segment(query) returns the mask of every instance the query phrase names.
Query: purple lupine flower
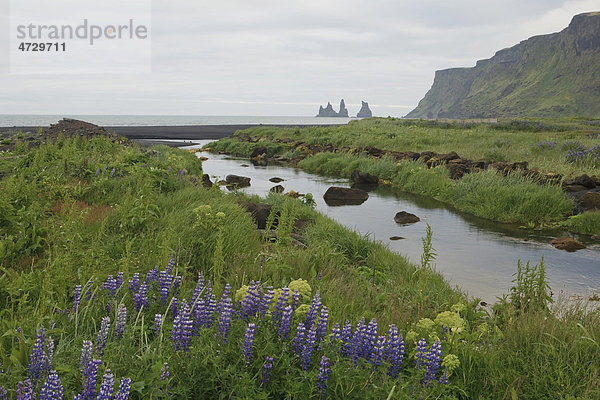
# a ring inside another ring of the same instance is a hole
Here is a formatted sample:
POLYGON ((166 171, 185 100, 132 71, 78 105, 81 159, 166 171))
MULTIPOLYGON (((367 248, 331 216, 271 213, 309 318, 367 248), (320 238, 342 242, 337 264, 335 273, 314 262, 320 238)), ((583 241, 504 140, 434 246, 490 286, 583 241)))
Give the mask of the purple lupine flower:
POLYGON ((438 381, 438 383, 443 384, 449 384, 448 375, 448 368, 445 368, 444 372, 443 373, 440 377, 438 381))
POLYGON ((44 366, 46 336, 44 327, 39 327, 38 334, 32 352, 30 356, 30 363, 28 367, 28 376, 35 384, 39 378, 41 373, 44 366))
POLYGON ((73 302, 73 307, 72 311, 73 313, 77 313, 81 300, 82 287, 81 285, 77 285, 75 286, 73 302))
POLYGON ((129 290, 133 295, 137 294, 140 288, 140 275, 139 273, 135 273, 132 278, 128 282, 128 286, 129 290))
POLYGON ((146 278, 146 283, 149 284, 152 282, 158 282, 159 278, 159 270, 157 266, 156 266, 148 272, 146 278))
POLYGON ((367 327, 365 324, 365 320, 366 319, 362 318, 357 324, 353 335, 351 341, 351 355, 355 366, 357 365, 358 359, 362 353, 362 348, 367 327))
POLYGON ((53 370, 49 375, 46 381, 41 390, 39 400, 62 400, 63 398, 64 389, 60 379, 55 370, 53 370))
POLYGON ((222 295, 220 299, 216 309, 216 313, 221 314, 223 309, 224 305, 223 301, 227 298, 229 298, 229 302, 231 302, 231 297, 230 299, 231 291, 231 286, 227 283, 222 293, 222 295))
POLYGON ((113 167, 109 175, 110 178, 114 178, 113 177, 116 171, 116 169, 117 168, 113 167))
POLYGON ((389 329, 386 341, 386 351, 385 358, 390 364, 388 375, 394 378, 398 376, 405 357, 405 344, 402 335, 400 335, 396 326, 392 324, 389 329))
POLYGON ((378 326, 376 320, 373 318, 369 323, 365 332, 363 339, 363 343, 361 353, 362 357, 368 360, 371 355, 374 346, 377 338, 377 330, 378 326))
POLYGON ((341 351, 343 356, 350 357, 352 350, 352 325, 350 321, 346 320, 341 332, 340 338, 342 345, 341 351))
POLYGON ((311 329, 312 326, 317 317, 320 308, 322 304, 320 297, 320 293, 318 292, 317 292, 314 297, 311 304, 306 316, 305 322, 305 326, 307 330, 311 329))
POLYGON ((121 177, 123 176, 123 169, 121 168, 120 167, 119 174, 118 176, 121 177))
POLYGON ((226 343, 230 326, 232 313, 233 313, 233 304, 232 300, 228 294, 230 289, 229 285, 227 285, 219 304, 220 312, 218 331, 223 339, 224 343, 226 343))
POLYGON ((263 295, 258 307, 259 315, 260 313, 261 318, 264 318, 269 308, 274 295, 274 291, 272 286, 266 287, 266 291, 263 295))
POLYGON ((202 326, 207 328, 211 328, 214 314, 215 310, 217 306, 215 295, 210 292, 210 296, 205 300, 205 306, 200 318, 202 326))
POLYGON ((335 323, 331 331, 329 345, 332 346, 336 343, 336 341, 340 339, 341 333, 341 331, 339 323, 335 323))
POLYGON ((423 338, 418 341, 416 350, 415 359, 415 365, 417 369, 420 369, 426 365, 427 345, 427 341, 423 338))
POLYGON ((316 344, 317 336, 317 329, 315 325, 312 325, 310 329, 306 334, 306 338, 303 346, 301 354, 302 360, 302 366, 305 371, 307 371, 310 364, 311 358, 316 344))
POLYGON ((299 289, 295 289, 292 295, 292 307, 294 310, 298 307, 301 295, 300 294, 298 290, 299 289))
POLYGON ((172 274, 174 268, 176 264, 175 259, 173 255, 172 254, 168 263, 167 262, 166 270, 168 274, 172 274))
POLYGON ((182 350, 187 352, 191 344, 192 326, 193 322, 191 318, 189 306, 185 300, 182 300, 180 309, 177 316, 174 321, 172 329, 171 340, 173 341, 176 351, 182 350))
POLYGON ((161 381, 164 381, 168 379, 170 375, 169 368, 169 366, 167 362, 164 362, 162 367, 161 370, 161 375, 160 377, 161 381))
POLYGON ((243 300, 241 306, 241 317, 246 319, 257 314, 260 301, 260 282, 251 281, 249 287, 243 300))
POLYGON ((424 385, 428 385, 430 381, 436 380, 436 376, 441 363, 442 353, 442 346, 440 341, 436 340, 429 351, 426 356, 426 369, 425 376, 422 382, 424 385))
POLYGON ((165 271, 160 271, 159 278, 159 289, 161 301, 163 305, 166 305, 170 292, 171 287, 173 282, 173 276, 165 271))
POLYGON ((131 387, 131 379, 129 378, 122 378, 118 389, 117 392, 114 397, 114 400, 127 400, 129 397, 129 395, 131 387))
POLYGON ((179 294, 179 290, 181 286, 182 282, 182 277, 178 275, 174 278, 172 286, 173 292, 172 292, 174 296, 177 296, 179 294))
POLYGON ((324 355, 323 355, 319 364, 319 372, 317 378, 317 385, 319 392, 322 397, 325 397, 327 385, 327 381, 329 377, 331 371, 329 367, 329 359, 324 355))
POLYGON ((82 396, 83 400, 90 400, 95 399, 96 390, 96 386, 98 371, 99 366, 102 364, 102 361, 98 359, 94 359, 87 364, 85 369, 83 373, 84 382, 82 396))
POLYGON ((117 289, 121 288, 124 282, 124 273, 122 272, 118 272, 116 280, 116 283, 117 289))
POLYGON ((179 300, 175 297, 173 297, 170 306, 170 311, 172 315, 172 316, 174 320, 177 316, 179 307, 179 300))
POLYGON ((163 318, 162 314, 155 314, 154 325, 154 329, 156 334, 159 334, 162 328, 163 320, 163 318))
POLYGON ((92 300, 92 296, 93 294, 92 290, 93 280, 91 279, 86 283, 85 296, 86 301, 88 301, 92 300))
POLYGON ((120 303, 118 309, 117 316, 115 326, 115 336, 120 339, 123 335, 125 328, 127 316, 127 310, 124 304, 120 303))
POLYGON ((185 169, 180 169, 178 173, 179 178, 183 178, 185 175, 185 169))
POLYGON ((49 374, 53 369, 52 366, 53 361, 54 345, 54 341, 50 336, 47 340, 46 347, 46 351, 43 357, 43 365, 42 369, 45 375, 49 374))
POLYGON ((292 343, 292 348, 297 355, 300 355, 302 351, 304 343, 306 332, 306 328, 304 324, 305 323, 300 322, 297 327, 295 336, 292 343))
POLYGON ((98 167, 95 174, 97 178, 100 174, 101 172, 101 171, 99 167, 98 167))
POLYGON ((102 318, 101 325, 100 329, 97 335, 95 346, 95 350, 97 355, 102 356, 103 354, 104 348, 106 344, 108 337, 110 326, 110 321, 111 323, 110 317, 107 316, 102 318))
POLYGON ((378 336, 377 340, 372 350, 372 352, 369 358, 370 361, 375 368, 376 371, 381 364, 384 357, 386 348, 385 344, 386 340, 385 336, 378 336))
POLYGON ((134 295, 134 300, 136 311, 138 311, 143 307, 147 307, 148 303, 147 290, 147 285, 146 283, 142 283, 139 288, 138 292, 134 295))
POLYGON ((4 386, 0 386, 0 400, 8 400, 8 394, 4 386))
POLYGON ((273 325, 276 329, 280 327, 282 317, 284 310, 287 305, 289 297, 289 288, 286 287, 281 289, 281 293, 277 300, 274 309, 275 310, 271 313, 273 325))
POLYGON ((285 340, 288 336, 291 328, 291 324, 293 315, 293 308, 289 305, 284 308, 283 314, 281 320, 281 324, 279 329, 279 333, 281 337, 285 340))
POLYGON ((319 318, 316 325, 317 341, 321 343, 324 339, 327 332, 327 327, 329 314, 326 306, 323 306, 320 313, 319 318))
POLYGON ((266 386, 270 383, 271 379, 271 371, 273 367, 273 364, 274 358, 269 356, 266 356, 262 371, 262 384, 266 386))
POLYGON ((245 359, 247 364, 249 364, 251 360, 252 356, 252 350, 256 328, 256 325, 253 323, 249 323, 244 336, 244 342, 242 348, 242 354, 245 359))
POLYGON ((96 400, 112 400, 114 389, 114 375, 110 371, 110 369, 107 369, 103 377, 103 381, 101 384, 96 400))
POLYGON ((92 342, 87 340, 84 340, 83 342, 81 354, 80 359, 80 372, 83 373, 86 369, 88 365, 92 360, 92 342))
POLYGON ((19 400, 33 400, 34 398, 34 390, 32 382, 29 378, 24 381, 19 381, 17 384, 16 399, 19 400))

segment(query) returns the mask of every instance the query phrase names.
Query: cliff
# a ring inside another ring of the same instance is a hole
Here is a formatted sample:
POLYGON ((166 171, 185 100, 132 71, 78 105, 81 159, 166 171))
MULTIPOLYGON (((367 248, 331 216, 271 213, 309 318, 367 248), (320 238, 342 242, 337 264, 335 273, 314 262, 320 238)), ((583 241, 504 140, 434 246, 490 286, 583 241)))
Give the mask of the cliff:
POLYGON ((455 68, 436 71, 433 85, 415 109, 405 116, 409 118, 476 118, 534 116, 543 117, 577 116, 600 117, 600 32, 600 12, 575 15, 567 28, 557 33, 535 36, 509 48, 498 51, 492 58, 478 61, 473 68, 455 68))

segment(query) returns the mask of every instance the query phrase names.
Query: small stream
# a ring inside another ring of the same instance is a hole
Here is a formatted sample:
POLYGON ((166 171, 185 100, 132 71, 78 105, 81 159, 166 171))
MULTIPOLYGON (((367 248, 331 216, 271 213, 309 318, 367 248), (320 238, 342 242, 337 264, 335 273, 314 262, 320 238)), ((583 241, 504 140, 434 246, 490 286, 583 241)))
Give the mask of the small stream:
POLYGON ((421 239, 425 236, 426 224, 431 225, 433 232, 433 245, 438 255, 434 265, 450 282, 469 294, 491 303, 504 293, 508 293, 519 260, 536 264, 543 257, 551 287, 555 298, 562 294, 587 296, 600 290, 600 243, 592 241, 585 236, 577 237, 588 248, 571 253, 556 249, 549 244, 550 240, 564 234, 564 232, 535 231, 522 229, 511 225, 500 224, 458 212, 435 200, 403 192, 393 188, 381 187, 369 193, 369 199, 360 205, 330 207, 324 203, 323 194, 331 185, 349 187, 349 180, 324 177, 306 173, 296 168, 277 166, 254 166, 247 160, 233 158, 226 156, 201 152, 197 154, 208 158, 203 164, 204 173, 222 180, 228 173, 251 177, 251 187, 241 190, 247 193, 265 196, 275 184, 268 181, 273 177, 281 177, 286 191, 292 190, 302 193, 312 193, 317 203, 317 210, 340 223, 387 245, 389 249, 405 256, 414 263, 419 263, 422 250, 421 239), (409 225, 399 225, 394 222, 394 215, 400 211, 406 211, 420 216, 421 222, 409 225), (397 241, 390 240, 393 235, 405 238, 397 241))

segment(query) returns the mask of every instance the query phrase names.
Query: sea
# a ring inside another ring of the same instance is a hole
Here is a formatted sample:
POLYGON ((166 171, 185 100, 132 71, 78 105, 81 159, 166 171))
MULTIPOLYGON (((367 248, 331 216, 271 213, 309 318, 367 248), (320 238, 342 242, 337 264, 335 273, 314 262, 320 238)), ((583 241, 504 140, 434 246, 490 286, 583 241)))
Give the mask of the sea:
POLYGON ((63 118, 72 118, 107 127, 122 126, 176 126, 211 125, 330 125, 337 125, 346 124, 350 121, 359 118, 328 118, 309 116, 198 116, 176 115, 4 115, 0 114, 0 127, 44 127, 58 122, 63 118))

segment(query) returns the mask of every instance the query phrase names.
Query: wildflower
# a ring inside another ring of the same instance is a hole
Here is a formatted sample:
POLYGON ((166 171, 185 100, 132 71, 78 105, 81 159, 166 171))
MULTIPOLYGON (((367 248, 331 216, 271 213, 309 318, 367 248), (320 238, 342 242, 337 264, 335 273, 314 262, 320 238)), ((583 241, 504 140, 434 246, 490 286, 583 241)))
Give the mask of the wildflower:
POLYGON ((163 318, 162 314, 155 314, 154 325, 154 329, 156 334, 159 334, 162 328, 163 318))
POLYGON ((97 354, 101 356, 103 355, 103 351, 107 341, 110 325, 110 317, 106 316, 108 317, 103 317, 101 322, 101 326, 96 339, 95 350, 97 354))
POLYGON ((148 303, 147 290, 147 283, 142 283, 144 284, 141 284, 138 291, 134 296, 134 300, 136 311, 138 311, 143 307, 147 307, 148 303))
POLYGON ((269 308, 274 295, 274 291, 272 286, 268 286, 270 287, 267 287, 266 291, 263 295, 258 307, 259 315, 260 313, 261 318, 264 318, 269 308))
POLYGON ((227 283, 222 293, 222 295, 216 309, 217 314, 221 314, 224 306, 224 300, 228 298, 229 299, 229 303, 232 304, 231 299, 231 286, 227 283))
POLYGON ((129 396, 131 385, 131 379, 129 378, 122 378, 117 392, 114 397, 114 400, 126 400, 130 397, 129 396))
POLYGON ((46 351, 43 357, 43 360, 42 369, 45 374, 48 374, 53 369, 52 366, 53 361, 54 345, 54 341, 52 338, 48 338, 47 341, 46 347, 46 351))
POLYGON ((444 372, 443 373, 440 377, 438 381, 438 383, 443 384, 449 384, 448 375, 448 368, 445 368, 444 372))
POLYGON ((101 171, 99 167, 98 167, 95 174, 97 178, 100 174, 101 172, 101 171))
POLYGON ((4 386, 0 386, 0 400, 6 400, 8 399, 8 395, 6 389, 5 390, 4 386))
POLYGON ((274 310, 271 315, 273 324, 275 328, 280 327, 281 323, 281 319, 282 317, 289 298, 289 288, 286 287, 281 289, 281 293, 278 298, 275 305, 274 310))
POLYGON ((170 311, 172 315, 173 320, 174 319, 177 317, 178 311, 178 299, 175 297, 173 297, 170 306, 170 311))
MULTIPOLYGON (((219 304, 219 308, 221 309, 220 314, 218 330, 219 333, 223 339, 224 343, 226 343, 230 326, 232 313, 233 313, 233 306, 232 299, 228 296, 229 290, 223 293, 223 295, 219 304)), ((226 288, 230 285, 227 285, 226 287, 226 288)))
POLYGON ((296 309, 298 307, 301 296, 300 292, 296 289, 293 291, 292 298, 292 308, 296 309))
POLYGON ((263 385, 265 385, 269 384, 271 380, 271 376, 270 374, 273 367, 273 364, 274 358, 269 356, 266 356, 262 371, 262 381, 263 385))
POLYGON ((113 167, 109 175, 110 178, 114 178, 113 177, 116 171, 116 169, 117 168, 113 167))
POLYGON ((74 292, 73 305, 73 313, 77 313, 81 300, 81 296, 82 286, 80 285, 76 285, 75 288, 74 292))
POLYGON ((47 381, 46 381, 41 390, 39 400, 62 400, 63 398, 64 389, 60 379, 55 370, 53 370, 48 377, 47 381))
POLYGON ((248 318, 257 314, 260 301, 260 287, 259 289, 260 282, 256 282, 252 281, 242 301, 241 308, 241 318, 248 318))
POLYGON ((80 372, 82 372, 83 373, 92 359, 92 342, 90 341, 84 340, 83 342, 81 354, 80 359, 80 372))
POLYGON ((329 361, 327 357, 323 355, 320 362, 319 367, 319 372, 317 378, 317 385, 319 392, 322 397, 325 397, 325 394, 327 385, 327 381, 329 377, 331 371, 329 367, 329 361))
POLYGON ((376 320, 373 318, 369 323, 364 334, 363 338, 363 342, 361 352, 362 357, 368 360, 374 347, 377 336, 377 330, 378 326, 376 320))
POLYGON ((342 343, 342 355, 346 356, 350 356, 352 349, 352 325, 347 319, 343 328, 340 335, 340 339, 342 343))
POLYGON ((316 326, 313 325, 307 333, 306 335, 306 339, 303 346, 301 355, 302 357, 302 366, 305 371, 307 371, 310 364, 311 357, 315 347, 317 334, 316 330, 316 326))
POLYGON ((428 385, 430 381, 435 380, 440 365, 442 354, 442 349, 441 342, 438 340, 434 342, 426 356, 426 369, 425 376, 422 382, 424 385, 428 385))
POLYGON ((86 301, 88 301, 92 300, 92 289, 93 281, 91 278, 87 283, 86 285, 85 296, 86 301))
POLYGON ((362 353, 362 349, 364 340, 364 336, 367 328, 364 318, 360 318, 362 319, 358 322, 351 340, 351 351, 350 353, 355 366, 357 365, 358 359, 362 353))
POLYGON ((380 365, 385 353, 385 336, 378 336, 377 340, 372 350, 372 352, 369 358, 371 363, 373 364, 376 370, 377 370, 380 365))
POLYGON ((124 304, 121 303, 118 308, 117 317, 115 327, 115 335, 117 338, 121 338, 124 332, 126 322, 127 314, 127 310, 124 304))
POLYGON ((252 355, 252 349, 253 345, 256 326, 254 323, 249 323, 244 336, 244 342, 242 348, 242 354, 246 360, 249 365, 252 355))
POLYGON ((306 329, 304 323, 300 322, 297 327, 295 336, 292 343, 293 350, 294 350, 296 354, 300 355, 302 351, 305 337, 306 329))
POLYGON ((183 350, 188 351, 191 344, 192 324, 194 323, 191 319, 189 307, 184 299, 181 303, 181 308, 177 316, 174 321, 172 329, 171 340, 173 341, 176 351, 183 350))
POLYGON ((165 269, 168 274, 172 274, 174 268, 176 264, 173 254, 171 256, 168 263, 167 264, 166 269, 165 269))
MULTIPOLYGON (((327 326, 329 314, 326 306, 323 306, 320 313, 319 318, 316 325, 317 329, 317 339, 320 343, 323 340, 327 332, 327 326)), ((339 325, 338 328, 339 330, 339 325)))
POLYGON ((306 329, 310 329, 312 325, 316 319, 320 308, 322 304, 319 291, 317 292, 314 297, 311 304, 306 316, 305 323, 305 325, 306 329))
POLYGON ((137 294, 140 288, 140 275, 139 273, 135 273, 132 278, 128 281, 128 285, 129 291, 133 294, 137 294))
MULTIPOLYGON (((289 283, 288 287, 292 293, 298 292, 301 297, 305 300, 310 300, 311 296, 312 290, 309 284, 306 280, 301 279, 297 279, 289 283)), ((297 307, 297 303, 294 307, 295 308, 297 307)), ((298 301, 301 299, 298 297, 298 301)))
POLYGON ((107 369, 103 377, 103 381, 101 385, 98 393, 97 400, 112 400, 112 396, 114 391, 114 375, 110 371, 110 369, 107 369))
POLYGON ((205 298, 203 307, 201 307, 198 313, 198 323, 199 327, 203 327, 210 328, 212 324, 212 320, 214 312, 217 306, 215 296, 210 291, 205 298))
POLYGON ((17 384, 16 399, 21 400, 33 400, 34 398, 34 390, 32 382, 29 378, 24 381, 19 381, 17 384))
POLYGON ((167 362, 164 362, 162 367, 161 370, 161 375, 160 377, 161 381, 164 381, 169 378, 170 375, 169 370, 169 366, 167 362))
POLYGON ((386 339, 385 358, 390 364, 388 375, 392 377, 397 377, 403 362, 405 354, 405 345, 401 334, 400 336, 397 328, 393 323, 389 329, 387 338, 386 339))
POLYGON ((146 283, 149 284, 152 282, 158 282, 159 280, 159 271, 157 266, 156 266, 148 272, 146 276, 146 283))
POLYGON ((98 367, 102 364, 102 360, 94 359, 88 363, 83 373, 84 382, 82 395, 83 399, 90 400, 95 398, 95 391, 98 371, 98 367))
POLYGON ((416 350, 415 359, 415 365, 418 370, 426 365, 426 363, 427 345, 426 340, 423 338, 418 341, 416 350))
POLYGON ((333 346, 336 342, 336 341, 340 339, 341 334, 341 330, 339 324, 340 323, 335 323, 331 331, 330 338, 330 346, 333 346))
POLYGON ((170 290, 171 286, 173 282, 173 276, 165 271, 160 271, 159 276, 159 289, 161 301, 163 305, 166 305, 170 290))
POLYGON ((124 282, 124 276, 123 272, 118 272, 116 280, 116 285, 117 289, 121 288, 124 282))
POLYGON ((39 327, 38 334, 32 352, 30 356, 30 363, 28 367, 28 375, 31 380, 35 383, 39 378, 43 368, 44 363, 46 336, 44 327, 39 327))
POLYGON ((287 305, 284 309, 279 330, 279 334, 283 339, 287 339, 291 326, 292 318, 293 314, 293 310, 292 306, 287 305))

